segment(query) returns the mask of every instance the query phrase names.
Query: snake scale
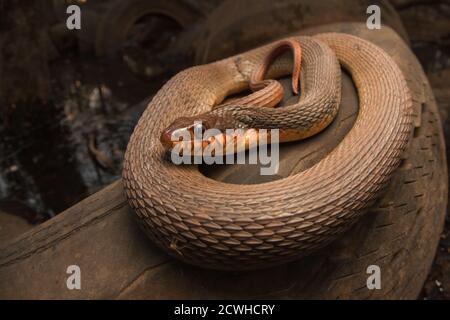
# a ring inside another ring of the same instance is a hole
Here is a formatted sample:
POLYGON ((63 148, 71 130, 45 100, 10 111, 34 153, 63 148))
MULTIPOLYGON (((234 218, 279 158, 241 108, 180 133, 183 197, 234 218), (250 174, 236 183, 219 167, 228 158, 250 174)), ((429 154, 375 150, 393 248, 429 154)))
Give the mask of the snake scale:
MULTIPOLYGON (((222 183, 203 176, 195 166, 174 165, 164 157, 165 151, 159 140, 161 131, 180 116, 191 116, 209 111, 227 97, 248 87, 250 75, 275 45, 271 44, 211 64, 193 67, 179 73, 166 83, 154 97, 139 121, 129 142, 124 160, 123 179, 126 195, 148 236, 168 253, 186 262, 207 268, 233 270, 262 268, 293 260, 329 243, 352 225, 375 200, 379 190, 385 185, 400 162, 401 155, 407 145, 412 126, 412 101, 404 76, 390 56, 374 44, 354 36, 334 32, 307 37, 295 37, 302 45, 301 103, 306 107, 300 110, 285 108, 266 109, 277 114, 281 125, 300 119, 315 117, 330 122, 340 98, 340 69, 335 67, 337 61, 353 78, 359 97, 359 112, 354 126, 335 149, 319 162, 305 171, 276 181, 254 185, 238 185, 222 183)), ((274 63, 266 76, 274 78, 284 75, 293 68, 285 62, 274 63)))

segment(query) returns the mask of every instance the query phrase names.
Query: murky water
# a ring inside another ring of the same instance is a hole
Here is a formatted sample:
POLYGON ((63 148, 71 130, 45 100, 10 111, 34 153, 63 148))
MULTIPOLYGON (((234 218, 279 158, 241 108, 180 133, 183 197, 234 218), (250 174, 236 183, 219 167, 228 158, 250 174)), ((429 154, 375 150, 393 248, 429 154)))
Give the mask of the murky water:
POLYGON ((88 58, 73 57, 64 61, 60 61, 52 65, 53 77, 52 100, 45 104, 17 105, 10 112, 9 117, 0 123, 0 210, 18 212, 22 211, 26 208, 45 218, 51 217, 120 177, 123 154, 130 135, 145 105, 145 101, 160 84, 155 87, 133 76, 127 67, 120 63, 101 64, 88 58))

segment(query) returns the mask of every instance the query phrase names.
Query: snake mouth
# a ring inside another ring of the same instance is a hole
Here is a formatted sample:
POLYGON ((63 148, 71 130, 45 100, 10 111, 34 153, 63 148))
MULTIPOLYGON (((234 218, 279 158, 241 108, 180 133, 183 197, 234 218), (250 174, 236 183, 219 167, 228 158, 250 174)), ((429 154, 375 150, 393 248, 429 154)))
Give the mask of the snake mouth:
POLYGON ((182 146, 185 150, 188 146, 198 144, 199 142, 204 143, 208 141, 202 141, 203 135, 207 129, 201 122, 197 122, 193 125, 175 129, 171 126, 162 132, 160 137, 160 141, 166 151, 170 151, 178 146, 182 146))
POLYGON ((161 136, 161 142, 167 152, 174 156, 189 157, 221 157, 242 152, 256 148, 262 144, 270 144, 277 141, 271 141, 272 130, 244 129, 228 129, 223 131, 216 129, 207 129, 209 130, 203 131, 201 135, 197 135, 189 130, 185 130, 183 136, 178 136, 176 131, 165 131, 161 136))

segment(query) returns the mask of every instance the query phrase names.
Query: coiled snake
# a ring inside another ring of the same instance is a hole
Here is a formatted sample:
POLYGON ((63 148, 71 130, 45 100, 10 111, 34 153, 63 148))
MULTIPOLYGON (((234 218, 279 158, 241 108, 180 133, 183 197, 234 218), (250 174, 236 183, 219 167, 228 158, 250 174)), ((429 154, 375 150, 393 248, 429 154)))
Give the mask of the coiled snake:
MULTIPOLYGON (((165 159, 165 150, 159 140, 161 131, 181 116, 191 117, 208 111, 220 103, 229 95, 247 89, 251 73, 277 44, 272 44, 210 64, 191 68, 181 72, 168 81, 155 96, 141 118, 130 140, 125 157, 123 173, 124 186, 128 200, 150 238, 169 253, 189 263, 209 268, 233 270, 268 267, 295 259, 325 245, 349 228, 352 224, 376 198, 378 192, 388 181, 392 173, 399 165, 401 153, 406 147, 411 130, 412 101, 404 76, 393 60, 381 49, 368 41, 346 34, 329 33, 308 37, 294 37, 302 45, 301 108, 259 108, 259 112, 265 112, 282 126, 299 128, 299 122, 314 118, 316 122, 330 122, 340 99, 340 72, 336 61, 349 72, 356 86, 359 98, 359 113, 353 127, 337 147, 317 164, 302 172, 276 181, 254 185, 237 185, 222 183, 203 176, 195 166, 175 165, 165 159)), ((288 74, 293 67, 280 58, 270 69, 267 76, 273 78, 288 74)), ((252 113, 247 113, 245 119, 252 119, 252 113)))

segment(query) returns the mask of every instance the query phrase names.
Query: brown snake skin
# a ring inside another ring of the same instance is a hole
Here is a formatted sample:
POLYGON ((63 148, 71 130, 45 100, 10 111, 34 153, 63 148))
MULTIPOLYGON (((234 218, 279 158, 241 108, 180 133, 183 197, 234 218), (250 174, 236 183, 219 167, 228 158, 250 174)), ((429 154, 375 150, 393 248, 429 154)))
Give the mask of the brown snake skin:
MULTIPOLYGON (((381 49, 367 41, 345 34, 330 33, 317 35, 311 38, 298 37, 303 49, 302 82, 302 99, 312 99, 318 103, 317 110, 323 110, 323 105, 331 106, 338 103, 340 94, 336 87, 340 76, 333 67, 334 53, 343 68, 350 73, 358 90, 360 109, 354 126, 337 147, 317 164, 299 174, 271 182, 254 185, 237 185, 222 183, 203 176, 195 166, 175 166, 164 158, 164 149, 159 140, 160 131, 179 116, 190 116, 210 110, 228 95, 246 88, 251 73, 273 45, 268 45, 212 64, 190 68, 174 76, 155 96, 138 123, 128 145, 124 163, 123 178, 127 197, 149 237, 168 253, 189 263, 208 268, 232 270, 263 268, 295 259, 325 245, 349 228, 352 224, 376 198, 378 192, 388 181, 392 173, 399 165, 401 153, 405 149, 411 130, 412 101, 403 74, 392 59, 381 49), (321 68, 309 62, 324 58, 329 64, 321 68)), ((278 68, 276 64, 267 75, 271 77, 281 76, 288 68, 278 68)))

